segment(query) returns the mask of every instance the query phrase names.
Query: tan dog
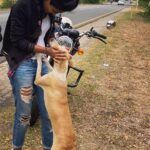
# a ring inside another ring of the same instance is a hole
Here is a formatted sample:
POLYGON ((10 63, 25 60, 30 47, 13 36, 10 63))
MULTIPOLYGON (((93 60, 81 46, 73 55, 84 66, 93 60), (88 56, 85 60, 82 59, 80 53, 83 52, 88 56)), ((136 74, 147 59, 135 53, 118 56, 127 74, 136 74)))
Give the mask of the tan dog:
POLYGON ((42 62, 41 55, 37 53, 37 61, 38 65, 35 83, 36 84, 41 87, 44 91, 44 96, 46 108, 50 119, 52 124, 54 137, 53 141, 53 145, 51 150, 76 150, 76 147, 75 136, 70 113, 69 108, 67 96, 67 86, 66 75, 68 67, 68 61, 62 61, 58 63, 54 63, 54 67, 52 68, 47 60, 44 60, 50 70, 51 71, 47 74, 43 76, 41 76, 41 70, 42 62))

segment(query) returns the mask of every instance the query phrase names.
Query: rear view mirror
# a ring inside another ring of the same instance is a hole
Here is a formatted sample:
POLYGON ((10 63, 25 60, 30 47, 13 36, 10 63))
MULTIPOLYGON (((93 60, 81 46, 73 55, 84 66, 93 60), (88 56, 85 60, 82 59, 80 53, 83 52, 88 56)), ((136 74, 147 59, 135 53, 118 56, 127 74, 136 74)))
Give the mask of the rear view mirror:
POLYGON ((113 20, 109 20, 106 24, 106 28, 108 29, 112 29, 113 28, 116 26, 116 22, 113 20))

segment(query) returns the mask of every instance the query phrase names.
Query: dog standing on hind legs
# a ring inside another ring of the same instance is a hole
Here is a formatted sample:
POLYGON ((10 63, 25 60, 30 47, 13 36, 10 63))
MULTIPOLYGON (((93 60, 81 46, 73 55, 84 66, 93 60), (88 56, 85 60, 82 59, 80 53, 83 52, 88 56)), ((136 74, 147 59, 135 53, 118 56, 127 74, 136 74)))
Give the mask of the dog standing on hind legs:
POLYGON ((53 138, 53 145, 51 149, 52 150, 76 150, 76 146, 75 135, 72 123, 71 115, 70 114, 68 101, 67 94, 67 86, 66 75, 68 67, 68 61, 60 61, 56 63, 54 61, 54 67, 51 67, 47 59, 42 60, 47 64, 47 65, 49 69, 49 73, 43 76, 41 76, 42 58, 40 54, 36 54, 38 64, 36 77, 35 84, 39 86, 43 89, 44 93, 45 105, 50 119, 52 124, 54 137, 53 138))

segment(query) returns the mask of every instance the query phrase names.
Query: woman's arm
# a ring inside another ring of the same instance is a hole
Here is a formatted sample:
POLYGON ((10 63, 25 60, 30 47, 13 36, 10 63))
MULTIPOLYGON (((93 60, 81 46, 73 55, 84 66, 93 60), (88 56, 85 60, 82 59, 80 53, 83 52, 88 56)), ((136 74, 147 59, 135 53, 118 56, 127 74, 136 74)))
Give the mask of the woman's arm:
POLYGON ((15 5, 13 7, 11 13, 11 18, 10 35, 10 39, 13 45, 14 46, 21 50, 27 51, 29 52, 33 52, 34 46, 35 44, 25 39, 26 31, 26 29, 28 21, 31 21, 28 18, 27 5, 25 4, 29 1, 17 1, 15 5))

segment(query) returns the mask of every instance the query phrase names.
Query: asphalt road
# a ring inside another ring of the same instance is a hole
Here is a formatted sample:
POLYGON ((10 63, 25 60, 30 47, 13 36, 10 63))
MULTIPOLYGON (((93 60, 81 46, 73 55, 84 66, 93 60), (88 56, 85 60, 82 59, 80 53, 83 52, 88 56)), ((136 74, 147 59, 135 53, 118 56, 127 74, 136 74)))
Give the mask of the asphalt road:
MULTIPOLYGON (((78 24, 85 21, 101 15, 103 15, 110 12, 119 10, 121 8, 126 6, 119 6, 115 4, 113 5, 83 5, 77 6, 79 7, 75 10, 71 12, 64 13, 63 16, 69 17, 72 21, 74 25, 78 24)), ((0 24, 2 27, 2 34, 3 34, 5 27, 7 19, 9 15, 9 12, 0 12, 0 24)), ((5 58, 0 58, 0 61, 1 63, 4 59, 5 58)), ((1 47, 1 42, 0 44, 0 49, 1 47)))

